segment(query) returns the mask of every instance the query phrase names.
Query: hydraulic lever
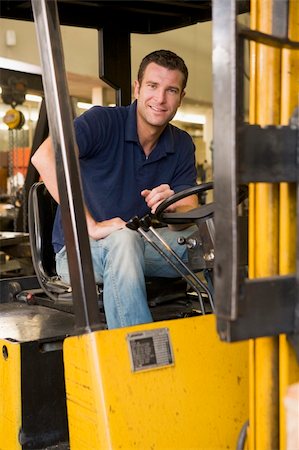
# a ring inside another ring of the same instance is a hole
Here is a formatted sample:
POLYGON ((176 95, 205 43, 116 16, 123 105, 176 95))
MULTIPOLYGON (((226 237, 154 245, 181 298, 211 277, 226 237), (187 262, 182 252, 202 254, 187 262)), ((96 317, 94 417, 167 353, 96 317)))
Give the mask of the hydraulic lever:
POLYGON ((198 284, 202 289, 206 293, 213 312, 215 311, 214 303, 210 291, 194 273, 188 267, 168 244, 156 231, 152 225, 152 221, 149 215, 147 215, 140 219, 138 216, 135 216, 127 222, 126 226, 130 229, 139 232, 143 237, 174 269, 192 287, 197 294, 203 315, 206 315, 202 294, 199 289, 198 284), (149 230, 154 235, 166 250, 166 252, 152 239, 148 235, 149 230), (168 255, 169 254, 175 258, 175 259, 185 271, 185 272, 176 265, 168 255), (191 279, 187 277, 186 273, 190 275, 191 279))

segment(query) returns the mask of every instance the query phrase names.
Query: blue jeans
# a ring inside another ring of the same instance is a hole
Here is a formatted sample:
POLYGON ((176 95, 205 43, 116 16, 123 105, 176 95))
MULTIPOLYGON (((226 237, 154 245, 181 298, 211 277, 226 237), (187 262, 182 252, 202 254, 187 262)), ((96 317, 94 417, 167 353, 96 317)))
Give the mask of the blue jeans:
MULTIPOLYGON (((97 241, 90 239, 90 244, 96 283, 103 283, 103 300, 108 329, 134 325, 153 321, 147 302, 145 276, 154 277, 177 277, 178 273, 165 260, 138 232, 126 228, 114 232, 105 238, 97 241)), ((186 246, 177 244, 177 238, 181 236, 187 237, 195 231, 196 225, 181 231, 171 231, 167 228, 158 229, 159 234, 182 259, 187 263, 187 251, 186 246)), ((58 275, 66 282, 70 284, 66 250, 64 246, 56 256, 56 267, 58 275)), ((151 232, 148 236, 152 237, 151 232)))

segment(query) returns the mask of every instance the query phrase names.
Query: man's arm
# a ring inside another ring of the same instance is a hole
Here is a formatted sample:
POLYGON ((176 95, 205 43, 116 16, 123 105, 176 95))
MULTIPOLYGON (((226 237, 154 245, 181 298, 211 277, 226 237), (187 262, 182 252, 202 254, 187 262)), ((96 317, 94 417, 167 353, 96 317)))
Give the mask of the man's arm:
MULTIPOLYGON (((40 146, 32 157, 31 162, 38 171, 48 190, 57 203, 59 203, 59 194, 57 182, 56 167, 55 154, 51 139, 48 137, 40 146)), ((95 221, 86 207, 85 207, 87 226, 89 236, 93 239, 98 240, 104 238, 114 231, 125 227, 125 223, 122 219, 118 217, 100 222, 95 221)))
POLYGON ((59 202, 59 196, 57 183, 55 154, 50 137, 48 137, 41 145, 34 154, 31 159, 32 163, 39 173, 47 188, 51 195, 58 204, 59 202))

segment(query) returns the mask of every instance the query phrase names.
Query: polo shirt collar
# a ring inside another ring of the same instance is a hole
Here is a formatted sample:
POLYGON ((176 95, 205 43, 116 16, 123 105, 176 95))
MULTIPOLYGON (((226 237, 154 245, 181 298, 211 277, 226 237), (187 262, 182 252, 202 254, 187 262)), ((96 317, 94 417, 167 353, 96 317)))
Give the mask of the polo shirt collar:
MULTIPOLYGON (((160 137, 158 142, 153 152, 153 156, 155 153, 155 159, 158 157, 162 157, 168 153, 174 153, 175 151, 174 145, 173 134, 171 129, 171 125, 168 124, 160 137)), ((126 123, 125 136, 125 141, 132 141, 138 143, 139 141, 137 133, 137 124, 136 117, 137 99, 128 107, 128 115, 126 123)))

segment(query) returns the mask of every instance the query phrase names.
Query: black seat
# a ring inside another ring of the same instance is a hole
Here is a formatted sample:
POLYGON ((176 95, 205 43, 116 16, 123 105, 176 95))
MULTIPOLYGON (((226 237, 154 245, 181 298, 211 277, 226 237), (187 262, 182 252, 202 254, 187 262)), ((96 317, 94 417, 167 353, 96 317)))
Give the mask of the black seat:
POLYGON ((37 182, 30 188, 28 199, 28 221, 31 251, 33 264, 40 286, 46 295, 55 302, 63 298, 69 298, 71 294, 71 290, 70 286, 62 281, 58 276, 56 270, 55 255, 52 243, 52 232, 57 206, 57 204, 46 188, 43 182, 37 182))
MULTIPOLYGON (((71 304, 71 287, 60 279, 56 272, 55 255, 52 243, 52 232, 57 206, 57 204, 48 191, 43 182, 38 182, 33 184, 29 192, 28 201, 28 219, 31 249, 33 264, 39 284, 42 290, 51 301, 54 307, 59 307, 59 305, 71 304)), ((186 304, 181 301, 186 299, 187 285, 186 281, 180 278, 172 279, 171 278, 150 278, 146 280, 148 299, 149 305, 151 309, 167 304, 169 305, 168 309, 164 307, 162 318, 168 315, 177 317, 177 311, 173 305, 174 302, 179 301, 179 310, 183 310, 182 314, 186 316, 186 304)), ((99 301, 100 306, 102 306, 102 285, 98 285, 99 301)), ((159 319, 156 313, 152 311, 155 320, 159 319)))

